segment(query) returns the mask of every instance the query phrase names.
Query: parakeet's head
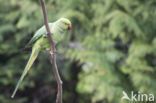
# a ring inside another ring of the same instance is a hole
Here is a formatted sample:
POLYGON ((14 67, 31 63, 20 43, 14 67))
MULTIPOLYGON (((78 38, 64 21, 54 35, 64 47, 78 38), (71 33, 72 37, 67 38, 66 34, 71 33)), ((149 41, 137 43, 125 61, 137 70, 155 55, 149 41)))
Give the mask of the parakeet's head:
POLYGON ((59 18, 61 19, 57 20, 57 24, 59 24, 56 26, 60 26, 58 27, 64 30, 70 30, 72 27, 70 20, 66 18, 59 18))

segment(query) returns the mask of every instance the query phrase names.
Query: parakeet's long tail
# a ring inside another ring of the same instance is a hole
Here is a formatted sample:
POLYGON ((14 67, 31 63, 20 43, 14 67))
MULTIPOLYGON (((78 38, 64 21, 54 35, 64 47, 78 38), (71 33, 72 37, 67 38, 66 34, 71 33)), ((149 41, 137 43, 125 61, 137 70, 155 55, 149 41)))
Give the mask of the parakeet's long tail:
POLYGON ((33 63, 37 57, 39 53, 40 49, 41 48, 37 47, 34 46, 32 50, 32 52, 30 57, 24 70, 19 80, 13 93, 11 97, 14 98, 15 95, 19 87, 19 86, 27 73, 31 67, 33 63))

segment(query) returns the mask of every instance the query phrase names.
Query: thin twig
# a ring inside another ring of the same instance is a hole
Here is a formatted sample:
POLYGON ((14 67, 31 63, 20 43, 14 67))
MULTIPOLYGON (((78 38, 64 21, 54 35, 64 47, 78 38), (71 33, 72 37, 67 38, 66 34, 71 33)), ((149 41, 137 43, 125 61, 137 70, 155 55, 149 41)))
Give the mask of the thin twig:
POLYGON ((55 51, 55 46, 54 41, 52 37, 52 33, 50 31, 49 25, 48 24, 47 13, 45 5, 45 1, 44 0, 40 0, 40 1, 42 8, 44 18, 44 22, 46 29, 48 33, 48 36, 50 40, 51 44, 50 55, 51 53, 51 59, 52 61, 54 74, 57 82, 58 87, 58 91, 57 96, 56 103, 62 103, 62 81, 59 74, 56 62, 55 51))

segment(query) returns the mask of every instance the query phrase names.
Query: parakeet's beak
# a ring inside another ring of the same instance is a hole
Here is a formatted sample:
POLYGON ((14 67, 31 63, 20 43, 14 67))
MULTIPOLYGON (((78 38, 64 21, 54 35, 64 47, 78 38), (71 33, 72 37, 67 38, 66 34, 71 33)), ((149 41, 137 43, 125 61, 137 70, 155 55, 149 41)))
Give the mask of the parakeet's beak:
POLYGON ((72 26, 73 25, 69 25, 68 28, 68 30, 71 30, 72 26))

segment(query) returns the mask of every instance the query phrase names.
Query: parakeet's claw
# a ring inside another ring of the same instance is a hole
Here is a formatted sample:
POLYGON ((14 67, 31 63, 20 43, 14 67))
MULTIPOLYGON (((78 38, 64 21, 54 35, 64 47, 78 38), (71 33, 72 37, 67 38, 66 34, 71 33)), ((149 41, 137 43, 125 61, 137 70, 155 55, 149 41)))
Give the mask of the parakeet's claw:
POLYGON ((51 53, 50 48, 46 48, 47 51, 50 51, 51 54, 57 53, 56 49, 55 48, 54 53, 51 53))
POLYGON ((48 34, 46 34, 42 36, 45 38, 48 38, 48 34))
POLYGON ((46 48, 47 51, 50 51, 50 48, 46 48))
POLYGON ((51 52, 49 53, 52 55, 55 53, 51 52))
POLYGON ((50 54, 56 54, 57 52, 55 48, 54 52, 51 52, 50 50, 50 54))

